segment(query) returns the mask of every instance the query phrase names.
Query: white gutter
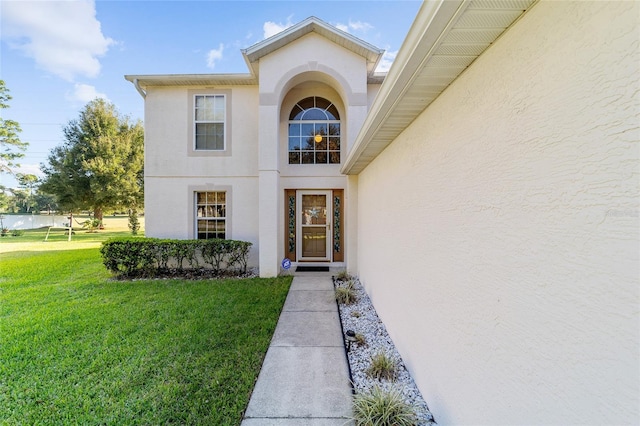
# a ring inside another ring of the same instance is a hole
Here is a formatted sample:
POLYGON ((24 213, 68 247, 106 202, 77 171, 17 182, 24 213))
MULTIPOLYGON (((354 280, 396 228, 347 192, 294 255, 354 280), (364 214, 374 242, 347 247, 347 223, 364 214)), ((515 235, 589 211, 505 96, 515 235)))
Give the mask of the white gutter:
POLYGON ((421 7, 413 24, 388 74, 371 106, 368 114, 341 169, 341 173, 357 175, 375 158, 423 111, 488 48, 532 7, 539 0, 510 0, 490 1, 454 0, 427 0, 421 7), (452 31, 465 32, 465 40, 472 40, 477 36, 482 49, 467 49, 467 42, 457 39, 447 41, 452 31), (422 97, 416 84, 429 85, 431 79, 438 88, 422 97), (457 66, 441 65, 446 63, 456 57, 457 66), (446 50, 452 46, 461 50, 457 53, 446 50), (433 58, 437 61, 430 65, 433 58))
POLYGON ((372 137, 387 119, 421 71, 424 65, 430 58, 435 47, 437 47, 445 31, 452 25, 468 6, 470 0, 440 0, 424 2, 408 34, 373 103, 361 130, 341 170, 342 174, 353 174, 356 163, 368 147, 372 137))
POLYGON ((138 79, 137 78, 133 80, 133 82, 134 86, 138 92, 143 98, 144 99, 146 99, 146 92, 140 87, 138 79))

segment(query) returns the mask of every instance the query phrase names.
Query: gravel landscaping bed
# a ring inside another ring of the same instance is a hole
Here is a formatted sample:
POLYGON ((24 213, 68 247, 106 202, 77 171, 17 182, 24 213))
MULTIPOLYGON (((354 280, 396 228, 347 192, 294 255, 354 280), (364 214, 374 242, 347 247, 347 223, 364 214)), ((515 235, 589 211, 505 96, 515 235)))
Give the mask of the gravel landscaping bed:
MULTIPOLYGON (((376 385, 383 389, 394 389, 400 392, 408 403, 413 406, 417 414, 419 426, 436 424, 427 405, 403 362, 401 357, 388 334, 384 325, 380 320, 368 296, 357 279, 353 279, 353 285, 356 301, 350 304, 338 303, 343 330, 343 335, 349 329, 364 337, 365 344, 351 343, 350 348, 347 353, 351 371, 354 389, 356 393, 368 391, 376 385), (372 378, 367 372, 373 356, 381 352, 385 353, 395 361, 397 366, 397 376, 395 381, 372 378)), ((333 282, 336 287, 345 286, 345 282, 337 279, 333 282)))

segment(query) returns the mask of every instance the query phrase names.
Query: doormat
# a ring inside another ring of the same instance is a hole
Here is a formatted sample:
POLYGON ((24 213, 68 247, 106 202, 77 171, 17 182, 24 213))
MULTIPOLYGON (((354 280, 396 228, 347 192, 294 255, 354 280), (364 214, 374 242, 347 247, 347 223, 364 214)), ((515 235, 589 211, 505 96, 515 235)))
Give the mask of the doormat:
POLYGON ((327 272, 329 271, 329 267, 327 266, 297 266, 296 271, 297 272, 327 272))

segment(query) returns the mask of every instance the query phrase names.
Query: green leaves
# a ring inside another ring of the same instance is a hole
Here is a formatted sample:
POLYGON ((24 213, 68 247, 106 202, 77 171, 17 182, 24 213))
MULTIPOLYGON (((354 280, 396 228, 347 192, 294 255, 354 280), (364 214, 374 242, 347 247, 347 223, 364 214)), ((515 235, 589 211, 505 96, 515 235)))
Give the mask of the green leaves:
POLYGON ((101 249, 104 264, 108 270, 117 275, 125 277, 155 276, 171 267, 182 271, 185 260, 191 268, 199 268, 199 260, 203 261, 217 275, 227 272, 237 271, 243 273, 247 271, 248 254, 252 244, 244 241, 213 239, 207 240, 165 240, 150 238, 116 238, 104 242, 101 249))
MULTIPOLYGON (((21 141, 18 135, 22 130, 17 122, 12 120, 7 120, 0 117, 0 173, 12 173, 13 167, 18 166, 13 160, 23 157, 23 153, 14 151, 17 150, 24 151, 29 144, 21 141)), ((4 109, 9 108, 8 101, 12 99, 6 86, 4 80, 0 80, 0 109, 4 109)))
POLYGON ((56 195, 62 207, 67 210, 92 209, 97 212, 107 209, 120 209, 140 206, 143 202, 144 131, 141 122, 131 124, 127 118, 119 116, 114 105, 100 99, 96 99, 85 106, 78 120, 72 120, 64 130, 66 142, 52 151, 48 159, 48 164, 42 167, 45 178, 40 190, 56 195))
POLYGON ((384 390, 376 385, 369 392, 358 394, 354 397, 353 408, 353 419, 357 426, 412 426, 417 424, 417 418, 414 410, 409 404, 405 402, 400 392, 394 389, 384 390))

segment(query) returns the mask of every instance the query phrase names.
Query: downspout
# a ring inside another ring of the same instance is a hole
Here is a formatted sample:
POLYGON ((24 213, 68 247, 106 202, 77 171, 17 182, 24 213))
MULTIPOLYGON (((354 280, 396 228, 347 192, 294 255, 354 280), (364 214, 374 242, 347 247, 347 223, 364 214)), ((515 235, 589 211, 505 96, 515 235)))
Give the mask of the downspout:
POLYGON ((138 79, 134 79, 133 82, 134 86, 138 92, 143 98, 144 99, 146 99, 146 92, 140 87, 138 79))

